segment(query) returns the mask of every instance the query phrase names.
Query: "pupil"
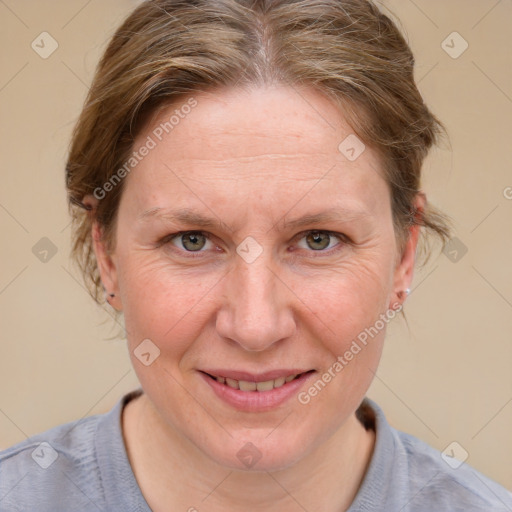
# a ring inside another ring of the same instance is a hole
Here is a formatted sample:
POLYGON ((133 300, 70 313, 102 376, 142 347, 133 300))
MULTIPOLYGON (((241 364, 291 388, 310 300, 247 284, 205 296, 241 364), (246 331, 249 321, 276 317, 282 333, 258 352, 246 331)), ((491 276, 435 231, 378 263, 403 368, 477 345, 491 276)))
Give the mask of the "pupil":
POLYGON ((205 238, 203 235, 193 234, 187 234, 189 235, 184 235, 183 244, 186 249, 191 251, 195 251, 199 250, 203 247, 205 242, 204 239, 205 238))
POLYGON ((313 250, 321 250, 326 248, 329 244, 330 239, 329 235, 325 233, 314 232, 309 234, 307 238, 308 244, 313 250))

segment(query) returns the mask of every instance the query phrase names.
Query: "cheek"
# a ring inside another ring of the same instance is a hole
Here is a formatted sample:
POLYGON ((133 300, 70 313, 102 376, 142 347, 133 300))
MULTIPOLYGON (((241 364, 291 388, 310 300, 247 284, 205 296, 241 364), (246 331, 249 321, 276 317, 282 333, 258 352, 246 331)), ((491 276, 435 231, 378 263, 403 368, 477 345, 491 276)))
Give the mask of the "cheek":
POLYGON ((173 269, 165 260, 142 255, 119 259, 120 277, 119 281, 120 291, 123 298, 123 308, 128 340, 132 349, 144 339, 149 338, 161 348, 179 354, 185 351, 192 340, 196 338, 208 320, 208 314, 216 287, 222 281, 223 275, 219 272, 194 272, 173 269))
MULTIPOLYGON (((231 299, 223 292, 230 288, 229 279, 236 279, 236 275, 225 268, 211 266, 207 268, 200 265, 186 269, 172 264, 160 254, 133 249, 119 253, 118 264, 120 290, 122 295, 126 329, 131 352, 145 339, 150 339, 159 347, 169 365, 175 366, 186 360, 185 355, 194 352, 194 342, 210 335, 215 336, 215 312, 223 306, 224 301, 231 299)), ((373 325, 386 308, 389 289, 392 278, 390 260, 382 244, 352 254, 334 267, 318 269, 306 275, 292 271, 290 267, 283 267, 280 273, 283 280, 293 293, 287 306, 295 309, 297 326, 314 340, 323 355, 322 360, 325 365, 330 365, 333 359, 344 353, 361 332, 373 325)), ((370 357, 370 350, 356 359, 363 361, 370 357)))
POLYGON ((355 410, 366 393, 373 379, 381 357, 387 325, 394 319, 395 313, 387 310, 387 295, 392 283, 392 277, 388 266, 383 263, 377 264, 369 259, 346 264, 341 270, 316 280, 309 280, 297 290, 297 295, 302 294, 303 301, 309 308, 307 327, 311 329, 308 335, 315 340, 322 357, 318 376, 309 387, 301 391, 298 397, 298 402, 305 407, 305 411, 318 410, 317 417, 327 425, 334 427, 345 418, 347 411, 355 410), (333 403, 340 404, 333 408, 333 403))
POLYGON ((334 270, 320 272, 317 276, 304 279, 296 279, 294 292, 306 306, 312 325, 317 325, 318 334, 323 333, 322 339, 324 345, 333 355, 343 353, 354 339, 367 328, 371 327, 387 311, 388 299, 393 280, 391 259, 382 258, 382 254, 374 257, 369 253, 364 257, 347 259, 344 263, 334 270))

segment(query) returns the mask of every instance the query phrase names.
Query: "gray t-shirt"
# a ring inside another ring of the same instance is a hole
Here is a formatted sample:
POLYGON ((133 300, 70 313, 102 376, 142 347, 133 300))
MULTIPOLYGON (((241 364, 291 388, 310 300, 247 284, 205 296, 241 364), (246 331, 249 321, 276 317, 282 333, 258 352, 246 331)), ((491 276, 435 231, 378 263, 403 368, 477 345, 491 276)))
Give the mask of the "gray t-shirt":
MULTIPOLYGON (((0 512, 151 512, 139 488, 128 460, 121 430, 121 415, 124 405, 143 391, 138 389, 122 397, 111 411, 56 427, 0 452, 0 512)), ((349 512, 512 512, 512 493, 464 463, 458 467, 455 459, 445 456, 418 439, 390 427, 381 409, 371 400, 365 399, 360 409, 359 418, 367 428, 374 428, 376 432, 376 445, 367 473, 349 512)), ((206 511, 204 504, 190 504, 199 512, 206 511)))

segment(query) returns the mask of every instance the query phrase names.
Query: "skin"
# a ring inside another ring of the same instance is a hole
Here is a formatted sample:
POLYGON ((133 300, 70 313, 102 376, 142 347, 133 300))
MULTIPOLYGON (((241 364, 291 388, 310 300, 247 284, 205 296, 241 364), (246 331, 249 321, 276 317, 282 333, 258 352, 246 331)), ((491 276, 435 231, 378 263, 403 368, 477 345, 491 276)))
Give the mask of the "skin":
MULTIPOLYGON (((352 131, 341 112, 316 90, 275 87, 223 90, 195 95, 198 105, 127 175, 117 219, 114 249, 108 251, 99 225, 93 227, 94 246, 104 287, 115 296, 109 304, 124 312, 130 357, 145 394, 128 404, 123 415, 123 430, 129 458, 143 494, 152 510, 265 511, 339 511, 348 509, 362 481, 374 448, 374 432, 365 430, 353 414, 364 397, 379 363, 385 332, 385 328, 305 406, 294 397, 275 409, 262 412, 241 412, 217 398, 198 371, 202 368, 231 368, 255 373, 278 368, 308 368, 318 373, 302 387, 303 392, 347 350, 356 336, 399 302, 412 280, 419 227, 411 227, 404 252, 399 254, 392 220, 389 188, 380 170, 378 154, 369 147, 352 163, 337 148, 352 131), (167 209, 186 208, 221 223, 208 228, 155 215, 140 215, 156 207, 167 209), (167 236, 190 229, 205 232, 211 237, 198 252, 187 252, 182 239, 167 236), (150 366, 142 365, 132 351, 148 337, 161 351, 150 366), (259 243, 263 251, 253 263, 247 263, 235 250, 248 235, 259 243), (337 219, 294 227, 284 222, 330 209, 338 213, 337 219), (248 470, 235 454, 250 441, 262 455, 257 464, 248 470), (308 233, 317 229, 341 234, 327 239, 328 247, 315 250, 309 244, 308 233)), ((172 115, 175 105, 155 117, 137 139, 133 148, 140 147, 158 124, 172 115)), ((424 207, 424 194, 418 194, 417 207, 424 207)))

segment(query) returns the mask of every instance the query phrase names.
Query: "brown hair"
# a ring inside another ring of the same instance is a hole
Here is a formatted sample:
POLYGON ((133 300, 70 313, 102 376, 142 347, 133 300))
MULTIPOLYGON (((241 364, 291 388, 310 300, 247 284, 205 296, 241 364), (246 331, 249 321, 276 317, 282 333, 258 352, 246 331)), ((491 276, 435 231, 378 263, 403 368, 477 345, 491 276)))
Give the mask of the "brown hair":
POLYGON ((446 242, 449 236, 448 219, 428 203, 424 211, 414 211, 413 202, 420 188, 421 167, 430 148, 445 130, 424 103, 413 77, 414 58, 408 45, 393 21, 368 0, 147 0, 135 9, 113 36, 99 64, 82 112, 74 131, 66 171, 70 210, 74 222, 73 255, 79 264, 92 295, 98 301, 101 296, 101 282, 92 245, 91 230, 93 220, 98 220, 110 248, 116 243, 113 235, 123 180, 109 188, 92 215, 84 210, 83 199, 124 174, 119 171, 130 157, 134 140, 150 116, 186 96, 216 87, 262 85, 277 83, 315 87, 342 108, 353 130, 362 141, 378 151, 391 192, 392 212, 397 238, 402 248, 410 224, 420 224, 446 242))

